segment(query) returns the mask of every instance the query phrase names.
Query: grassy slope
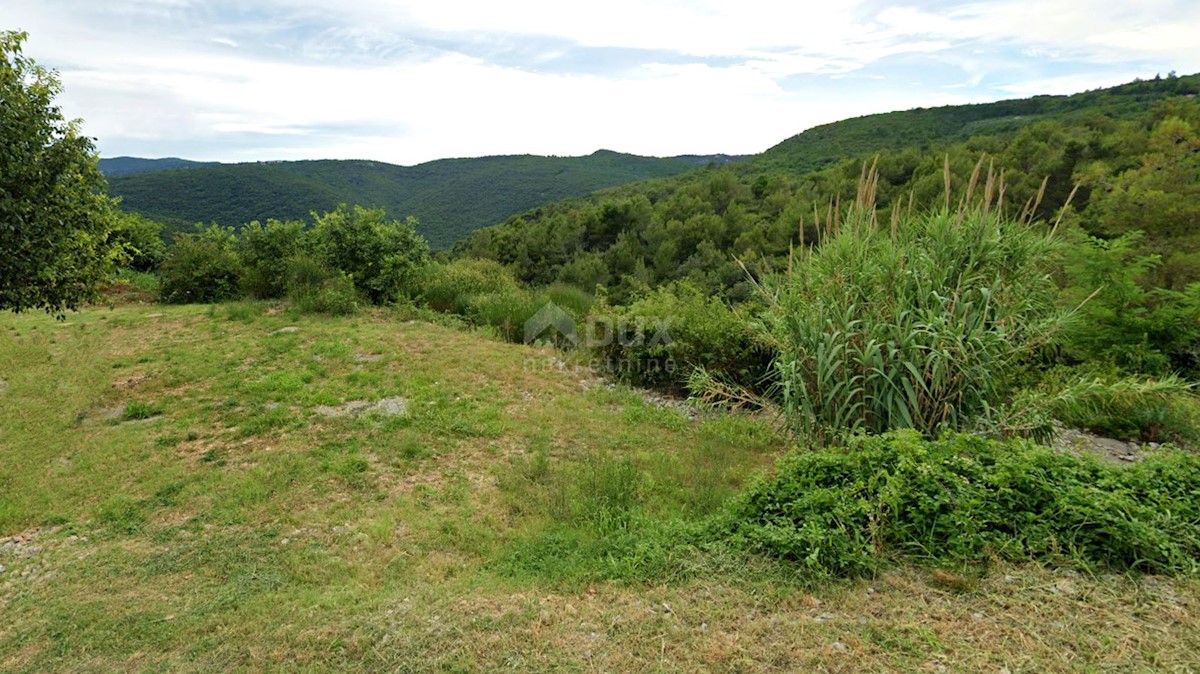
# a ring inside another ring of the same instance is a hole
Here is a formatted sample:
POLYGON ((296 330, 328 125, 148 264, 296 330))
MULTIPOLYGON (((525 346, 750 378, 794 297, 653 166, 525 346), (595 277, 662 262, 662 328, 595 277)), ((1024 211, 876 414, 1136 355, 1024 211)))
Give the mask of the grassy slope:
POLYGON ((632 460, 643 475, 642 508, 659 516, 702 516, 773 460, 781 448, 763 421, 737 416, 696 420, 557 366, 553 354, 383 313, 348 319, 302 318, 248 304, 222 307, 129 307, 89 310, 60 324, 40 315, 0 316, 0 537, 25 533, 20 553, 0 546, 0 671, 199 671, 301 667, 311 669, 429 671, 766 671, 799 670, 1055 671, 1200 667, 1199 588, 1194 581, 1081 577, 1029 568, 1002 569, 982 581, 904 570, 873 580, 806 589, 776 571, 702 565, 652 585, 558 581, 496 565, 513 545, 536 537, 549 525, 520 481, 553 491, 553 476, 598 460, 632 460), (398 395, 406 397, 411 412, 406 418, 325 418, 314 407, 398 395), (132 402, 164 414, 151 420, 108 421, 105 414, 132 402))
POLYGON ((306 218, 311 211, 330 211, 340 202, 386 208, 393 217, 417 216, 421 231, 435 247, 447 247, 474 229, 501 221, 510 215, 550 201, 587 194, 598 189, 634 181, 678 174, 703 164, 704 158, 659 159, 603 151, 584 157, 511 156, 440 160, 410 167, 365 161, 309 161, 224 165, 115 176, 110 179, 110 194, 123 197, 123 207, 166 222, 175 228, 186 228, 199 221, 235 226, 253 220, 306 218))

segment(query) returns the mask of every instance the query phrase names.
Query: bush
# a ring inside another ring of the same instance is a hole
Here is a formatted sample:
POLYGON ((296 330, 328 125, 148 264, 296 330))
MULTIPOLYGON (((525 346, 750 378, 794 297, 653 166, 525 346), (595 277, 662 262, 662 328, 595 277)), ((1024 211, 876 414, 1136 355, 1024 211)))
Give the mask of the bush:
POLYGON ((299 310, 306 313, 320 313, 334 315, 351 315, 357 312, 361 296, 351 277, 342 271, 331 272, 321 262, 302 254, 288 260, 285 275, 288 300, 299 310))
POLYGON ((911 430, 853 439, 844 447, 792 453, 779 464, 775 477, 758 482, 722 515, 713 533, 746 549, 795 562, 820 575, 866 575, 899 558, 939 563, 985 562, 990 559, 1063 561, 1093 567, 1185 575, 1200 570, 1200 499, 1200 457, 1173 450, 1154 453, 1132 467, 1103 463, 1098 459, 1061 453, 1023 441, 999 442, 961 434, 927 442, 911 430))
POLYGON ((343 204, 336 210, 316 217, 313 235, 317 252, 328 268, 342 271, 349 275, 358 289, 374 304, 386 304, 416 295, 419 275, 429 259, 429 248, 427 242, 415 231, 416 221, 412 218, 402 222, 397 220, 388 221, 383 209, 368 209, 356 206, 352 209, 343 204))
POLYGON ((861 431, 878 433, 912 427, 931 437, 943 429, 970 428, 1004 400, 1020 361, 1045 341, 1064 318, 1056 307, 1057 289, 1049 274, 1056 248, 1047 230, 1005 219, 983 208, 902 218, 888 231, 875 225, 873 209, 851 210, 843 224, 827 235, 813 251, 800 252, 788 272, 768 281, 762 295, 770 305, 764 315, 765 334, 777 351, 771 372, 775 392, 794 431, 824 440, 861 431))
POLYGON ((1173 442, 1194 445, 1200 442, 1200 403, 1195 394, 1195 385, 1171 375, 1157 379, 1147 379, 1110 372, 1081 373, 1067 370, 1048 373, 1037 389, 1018 395, 1013 406, 1024 417, 1033 437, 1047 439, 1052 432, 1051 420, 1057 420, 1070 427, 1086 429, 1107 437, 1148 442, 1173 442))
POLYGON ((614 339, 598 347, 601 356, 618 375, 634 384, 684 391, 692 370, 699 368, 724 381, 751 388, 759 385, 770 361, 770 354, 758 340, 746 320, 733 311, 719 298, 706 295, 689 282, 679 282, 649 292, 628 306, 612 308, 608 316, 596 317, 614 327, 614 339))
POLYGON ((357 312, 359 307, 360 295, 351 277, 342 272, 339 272, 312 293, 293 295, 292 300, 293 304, 302 312, 311 313, 318 313, 339 316, 353 315, 357 312))
POLYGON ((545 298, 523 288, 514 288, 497 292, 470 296, 466 309, 467 318, 477 325, 494 327, 505 340, 520 343, 525 339, 525 324, 545 305, 545 298))
POLYGON ((1200 285, 1193 285, 1184 292, 1149 287, 1147 280, 1161 262, 1159 256, 1138 254, 1137 249, 1142 237, 1141 232, 1132 232, 1112 241, 1084 238, 1068 250, 1066 269, 1069 284, 1063 298, 1073 306, 1081 304, 1078 320, 1071 322, 1060 341, 1068 358, 1077 362, 1108 363, 1130 372, 1161 375, 1174 371, 1200 374, 1200 285))
POLYGON ((232 229, 213 225, 194 234, 178 234, 161 266, 160 297, 166 303, 201 303, 216 302, 236 297, 239 293, 239 281, 242 270, 241 262, 235 250, 236 239, 232 229))
POLYGON ((297 257, 311 254, 311 244, 303 223, 296 221, 283 222, 273 219, 268 221, 265 227, 256 221, 246 225, 241 229, 238 249, 244 269, 242 287, 249 295, 262 299, 280 298, 287 292, 291 263, 297 257))
POLYGON ((492 260, 463 258, 446 264, 434 263, 427 266, 419 276, 420 299, 433 309, 439 312, 465 314, 468 310, 470 298, 475 295, 516 291, 520 286, 508 269, 499 263, 492 260))
POLYGON ((128 213, 114 210, 114 223, 109 235, 109 241, 117 246, 122 252, 122 264, 130 269, 141 272, 150 272, 156 270, 166 256, 166 246, 162 238, 163 224, 136 213, 128 213))

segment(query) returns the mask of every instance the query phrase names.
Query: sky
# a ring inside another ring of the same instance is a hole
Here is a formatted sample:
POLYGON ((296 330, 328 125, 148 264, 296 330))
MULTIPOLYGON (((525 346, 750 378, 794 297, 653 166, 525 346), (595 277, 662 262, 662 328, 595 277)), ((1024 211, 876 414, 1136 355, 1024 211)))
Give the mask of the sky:
POLYGON ((880 2, 876 1, 672 0, 113 0, 0 0, 0 29, 28 31, 25 54, 60 72, 64 114, 81 119, 103 156, 179 157, 227 162, 298 159, 370 159, 407 165, 440 158, 509 154, 584 155, 600 148, 653 156, 756 153, 815 125, 878 112, 1047 94, 1066 94, 1176 71, 1187 75, 1200 70, 1200 1, 1188 0, 1011 0, 880 2))

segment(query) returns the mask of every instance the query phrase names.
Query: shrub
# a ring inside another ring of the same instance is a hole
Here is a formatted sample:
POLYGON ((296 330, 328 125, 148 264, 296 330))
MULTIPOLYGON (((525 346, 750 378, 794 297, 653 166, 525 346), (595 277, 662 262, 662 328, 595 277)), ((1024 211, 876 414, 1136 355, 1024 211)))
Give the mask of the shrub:
POLYGON ((387 304, 416 294, 419 273, 429 261, 429 244, 415 231, 416 219, 388 221, 383 209, 368 209, 356 206, 352 209, 342 204, 335 211, 315 216, 314 239, 317 252, 328 268, 342 271, 349 275, 358 289, 374 304, 387 304))
POLYGON ((494 260, 464 258, 446 264, 434 263, 427 266, 419 277, 420 299, 434 310, 449 313, 466 314, 471 296, 482 294, 507 292, 517 290, 519 285, 508 269, 494 260))
POLYGON ((351 277, 342 271, 331 272, 319 261, 309 256, 299 255, 288 260, 285 275, 288 300, 299 310, 306 313, 320 313, 334 315, 351 315, 357 312, 361 296, 351 277))
POLYGON ((318 313, 339 316, 351 315, 357 312, 359 307, 360 295, 351 277, 342 272, 338 272, 313 292, 305 294, 297 294, 292 297, 293 304, 301 311, 308 313, 318 313))
POLYGON ((1200 285, 1193 285, 1184 292, 1148 287, 1147 279, 1161 264, 1157 255, 1138 255, 1137 249, 1142 237, 1141 232, 1132 232, 1112 241, 1084 238, 1068 250, 1066 269, 1069 284, 1063 296, 1072 305, 1081 304, 1078 320, 1071 322, 1060 341, 1067 356, 1077 362, 1109 363, 1131 372, 1160 375, 1173 371, 1200 372, 1200 285))
POLYGON ((467 318, 477 325, 490 326, 496 329, 502 338, 512 342, 523 342, 525 325, 545 304, 545 298, 523 288, 514 288, 496 292, 470 296, 466 309, 467 318))
POLYGON ((985 562, 990 559, 1069 561, 1088 567, 1180 574, 1200 571, 1200 500, 1200 457, 1175 450, 1153 453, 1132 467, 1103 463, 1098 459, 1061 453, 1023 441, 1000 442, 962 434, 928 442, 911 430, 879 436, 855 437, 844 447, 793 453, 780 462, 775 476, 755 484, 720 517, 715 534, 743 548, 794 562, 819 575, 860 575, 873 573, 886 563, 902 558, 940 563, 985 562))
POLYGON ((141 272, 150 272, 156 270, 166 256, 166 247, 162 237, 163 224, 136 213, 129 213, 113 210, 114 223, 109 235, 109 241, 115 244, 122 252, 122 264, 130 269, 141 272))
POLYGON ((769 305, 764 314, 765 336, 777 350, 771 373, 775 394, 795 431, 820 439, 860 432, 880 433, 897 428, 914 428, 929 436, 947 428, 968 428, 1002 401, 1020 360, 1042 343, 1063 318, 1056 306, 1057 289, 1049 274, 1056 246, 1045 229, 1008 220, 983 207, 900 218, 889 231, 875 224, 873 208, 855 209, 812 250, 798 253, 788 272, 766 282, 763 295, 769 305))
POLYGON ((263 299, 282 297, 287 292, 290 266, 295 258, 311 254, 311 245, 302 222, 295 221, 283 222, 271 218, 264 227, 257 220, 242 227, 238 244, 238 249, 244 269, 242 287, 250 295, 263 299))
POLYGON ((648 292, 628 306, 612 308, 608 316, 596 317, 615 327, 613 339, 598 347, 601 356, 618 375, 634 384, 684 390, 692 371, 697 368, 728 382, 750 387, 758 385, 770 361, 769 353, 759 341, 745 319, 734 312, 719 298, 703 294, 697 287, 687 282, 680 282, 648 292))
POLYGON ((200 303, 215 302, 237 297, 242 267, 235 249, 236 239, 232 229, 213 225, 194 234, 178 234, 160 268, 160 294, 163 301, 170 303, 200 303))

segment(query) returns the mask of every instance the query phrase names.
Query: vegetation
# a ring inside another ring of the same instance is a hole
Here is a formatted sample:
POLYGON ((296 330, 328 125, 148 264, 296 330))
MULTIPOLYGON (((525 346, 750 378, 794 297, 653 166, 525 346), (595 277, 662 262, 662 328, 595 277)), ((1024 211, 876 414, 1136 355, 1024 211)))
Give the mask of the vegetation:
MULTIPOLYGON (((1194 579, 1078 573, 1066 545, 1051 553, 1065 568, 993 560, 991 574, 951 564, 977 556, 984 529, 964 529, 961 547, 933 560, 913 543, 932 519, 936 536, 953 536, 954 513, 999 518, 999 506, 979 499, 988 485, 963 484, 957 474, 1001 477, 1008 466, 1013 485, 1030 492, 1044 473, 1073 488, 1056 499, 1081 518, 1094 498, 1093 525, 1068 536, 1098 569, 1125 562, 1089 556, 1106 539, 1142 546, 1163 531, 1180 532, 1146 559, 1157 560, 1195 537, 1182 526, 1188 510, 1122 510, 1146 494, 1165 505, 1195 470, 1194 459, 1164 457, 1130 468, 1075 464, 1046 452, 961 438, 926 448, 913 437, 863 440, 865 453, 797 453, 774 472, 789 481, 791 462, 886 468, 871 491, 920 505, 879 523, 891 536, 866 579, 812 581, 804 566, 746 549, 765 518, 749 520, 740 536, 723 534, 727 501, 749 485, 787 449, 766 418, 749 415, 686 416, 623 387, 582 386, 574 369, 529 368, 529 361, 565 357, 376 309, 350 317, 303 316, 250 302, 215 306, 130 306, 85 309, 63 326, 31 314, 0 319, 0 368, 5 414, 0 415, 0 537, 24 536, 0 555, 0 668, 11 671, 270 669, 283 659, 313 671, 562 669, 775 671, 788 667, 916 670, 941 662, 972 670, 1160 669, 1169 665, 1196 666, 1196 617, 1186 608, 1200 599, 1194 579), (323 416, 316 408, 400 396, 408 401, 406 416, 323 416), (1121 489, 1085 489, 1089 474, 1121 489), (975 455, 948 466, 919 458, 975 455), (122 404, 138 418, 108 419, 122 404), (962 493, 964 511, 945 496, 962 493)), ((1056 527, 1057 515, 1037 522, 1028 539, 1056 527)), ((1020 501, 1025 513, 1048 501, 1020 501)))
POLYGON ((26 34, 0 30, 0 236, 0 310, 40 309, 60 315, 98 297, 98 286, 105 280, 119 251, 107 240, 112 221, 110 201, 104 195, 105 181, 96 166, 97 158, 92 140, 80 133, 78 121, 67 121, 54 101, 62 89, 56 75, 22 54, 26 34))
POLYGON ((1134 569, 1164 573, 1195 573, 1200 555, 1200 541, 1195 524, 1200 520, 1200 503, 1194 497, 1200 487, 1200 456, 1178 452, 1153 455, 1132 467, 1119 467, 1021 442, 1001 443, 967 435, 948 436, 931 443, 912 431, 854 438, 843 449, 795 453, 780 463, 774 476, 755 485, 726 515, 725 527, 738 543, 795 562, 820 575, 875 574, 882 564, 902 557, 941 564, 986 563, 990 560, 1063 559, 1089 568, 1134 569))
MULTIPOLYGON (((118 283, 184 306, 87 308, 69 323, 9 315, 0 324, 0 537, 0 669, 17 671, 266 669, 283 660, 309 670, 648 669, 927 669, 946 661, 970 670, 1145 669, 1197 664, 1192 616, 1200 567, 1200 403, 1194 393, 1200 322, 1193 222, 1200 105, 1186 97, 1197 78, 1171 78, 1072 97, 923 111, 825 127, 740 163, 545 207, 472 235, 454 258, 432 254, 414 219, 392 220, 385 209, 340 205, 323 213, 178 232, 164 251, 155 220, 110 212, 99 185, 83 180, 59 204, 74 214, 94 205, 105 216, 88 264, 124 263, 118 283), (1093 446, 1048 446, 1062 423, 1148 443, 1144 449, 1121 443, 1119 460, 1093 446), (595 363, 625 382, 699 394, 696 401, 673 400, 596 377, 595 363), (878 154, 870 163, 828 160, 862 148, 878 154)), ((313 199, 337 196, 345 186, 304 172, 323 163, 258 166, 278 179, 262 188, 314 185, 313 199)), ((53 80, 29 64, 27 81, 49 102, 53 80)), ((229 176, 247 167, 187 168, 188 176, 229 176)), ((71 306, 64 296, 14 308, 71 306)), ((446 167, 509 166, 511 157, 446 167)), ((598 157, 628 169, 628 157, 598 157)))
POLYGON ((365 161, 309 161, 200 166, 171 170, 110 172, 110 193, 121 197, 123 208, 166 223, 173 231, 185 231, 198 222, 215 222, 236 227, 251 221, 300 220, 312 212, 330 211, 340 203, 355 203, 381 208, 394 217, 415 216, 420 223, 419 232, 436 248, 447 248, 471 231, 549 201, 591 193, 596 190, 633 181, 679 174, 710 162, 709 157, 651 158, 604 151, 583 157, 512 156, 441 160, 408 167, 365 161))

